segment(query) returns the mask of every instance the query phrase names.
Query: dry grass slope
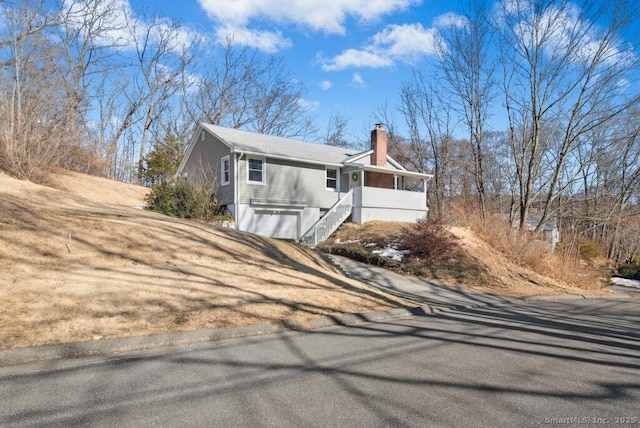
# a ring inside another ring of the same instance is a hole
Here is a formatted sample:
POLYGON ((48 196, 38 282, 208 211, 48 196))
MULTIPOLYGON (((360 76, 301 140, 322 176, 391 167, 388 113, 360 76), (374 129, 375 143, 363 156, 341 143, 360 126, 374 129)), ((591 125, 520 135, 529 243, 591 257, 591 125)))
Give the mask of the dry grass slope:
MULTIPOLYGON (((537 295, 582 294, 594 292, 603 293, 602 288, 593 276, 585 276, 584 280, 573 284, 541 274, 513 262, 503 253, 497 250, 478 237, 471 229, 463 227, 447 227, 456 240, 459 248, 445 259, 424 263, 422 261, 409 259, 402 263, 371 254, 372 250, 379 249, 401 238, 409 224, 382 222, 369 222, 363 225, 345 224, 327 241, 320 247, 325 251, 348 255, 361 260, 367 260, 371 263, 384 265, 390 269, 444 285, 459 287, 481 292, 511 297, 523 297, 537 295), (341 243, 335 244, 337 238, 341 243)), ((541 264, 550 263, 544 256, 546 251, 539 248, 537 254, 541 264)))
POLYGON ((0 262, 0 349, 193 329, 237 326, 261 323, 305 323, 318 316, 368 311, 409 304, 346 278, 312 251, 293 244, 167 217, 135 208, 144 203, 145 188, 72 173, 54 176, 55 189, 17 180, 0 173, 0 262))

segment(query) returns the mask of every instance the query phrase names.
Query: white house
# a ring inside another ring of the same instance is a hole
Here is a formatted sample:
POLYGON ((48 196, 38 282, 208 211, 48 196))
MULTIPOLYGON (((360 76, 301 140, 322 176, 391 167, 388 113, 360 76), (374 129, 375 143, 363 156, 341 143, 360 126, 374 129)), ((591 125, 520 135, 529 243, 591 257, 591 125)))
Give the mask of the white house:
POLYGON ((371 149, 365 152, 266 135, 201 123, 198 127, 176 174, 185 177, 191 182, 214 186, 219 203, 232 214, 238 229, 270 237, 298 240, 314 245, 325 239, 350 216, 355 223, 377 220, 413 222, 427 215, 426 184, 431 175, 408 171, 387 154, 387 135, 380 123, 371 133, 371 149))

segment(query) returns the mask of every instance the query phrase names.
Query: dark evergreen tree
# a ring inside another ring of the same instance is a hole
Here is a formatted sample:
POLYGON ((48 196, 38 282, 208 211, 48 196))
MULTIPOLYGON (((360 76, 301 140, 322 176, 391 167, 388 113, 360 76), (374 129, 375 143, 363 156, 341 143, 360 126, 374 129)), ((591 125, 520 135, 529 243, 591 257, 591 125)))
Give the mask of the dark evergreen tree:
POLYGON ((152 150, 143 158, 141 174, 143 185, 150 187, 158 183, 169 180, 174 176, 181 161, 183 156, 183 144, 173 135, 167 134, 163 140, 155 143, 152 150))

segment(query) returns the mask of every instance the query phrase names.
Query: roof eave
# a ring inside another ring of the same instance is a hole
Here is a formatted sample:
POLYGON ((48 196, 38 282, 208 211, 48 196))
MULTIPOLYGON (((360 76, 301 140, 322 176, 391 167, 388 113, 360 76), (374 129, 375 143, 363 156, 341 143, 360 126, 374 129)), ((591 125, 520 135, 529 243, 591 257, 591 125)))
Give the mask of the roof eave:
POLYGON ((260 157, 276 159, 302 163, 309 164, 325 166, 332 166, 338 168, 342 167, 344 165, 342 163, 338 163, 319 161, 312 160, 293 157, 281 155, 272 154, 261 152, 243 150, 239 148, 232 148, 232 153, 236 153, 241 155, 258 156, 260 157))
POLYGON ((362 169, 366 171, 377 172, 388 174, 392 174, 410 177, 419 178, 425 178, 425 179, 433 177, 433 175, 429 174, 422 173, 410 171, 405 169, 401 169, 395 170, 373 165, 366 165, 355 163, 351 163, 345 162, 344 166, 348 168, 358 169, 362 169))

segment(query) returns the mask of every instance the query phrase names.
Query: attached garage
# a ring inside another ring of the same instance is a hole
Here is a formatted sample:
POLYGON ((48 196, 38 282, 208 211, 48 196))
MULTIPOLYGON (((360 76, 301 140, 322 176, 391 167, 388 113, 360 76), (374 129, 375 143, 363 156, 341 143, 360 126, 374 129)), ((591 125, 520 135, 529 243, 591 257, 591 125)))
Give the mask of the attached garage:
POLYGON ((282 239, 297 240, 301 234, 310 228, 319 218, 319 209, 315 208, 309 208, 299 204, 290 204, 286 205, 284 202, 268 201, 260 201, 252 200, 250 205, 240 204, 237 217, 238 229, 263 236, 282 239))
POLYGON ((255 214, 252 217, 252 225, 245 230, 264 236, 268 236, 281 239, 297 239, 298 233, 299 213, 293 212, 284 212, 265 210, 255 210, 255 214))

